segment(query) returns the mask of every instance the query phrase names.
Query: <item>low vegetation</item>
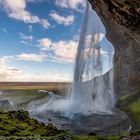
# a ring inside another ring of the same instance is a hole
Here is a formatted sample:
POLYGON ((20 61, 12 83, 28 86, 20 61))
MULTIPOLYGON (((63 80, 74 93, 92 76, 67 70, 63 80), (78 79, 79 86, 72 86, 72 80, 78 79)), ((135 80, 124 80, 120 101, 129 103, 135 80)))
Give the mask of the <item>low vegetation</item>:
POLYGON ((139 134, 140 136, 140 132, 138 131, 134 133, 134 132, 124 134, 120 136, 120 135, 104 137, 105 136, 99 136, 95 133, 90 133, 90 134, 85 136, 81 135, 80 136, 68 134, 68 133, 62 130, 59 130, 51 124, 48 124, 47 126, 43 123, 41 123, 34 119, 29 117, 29 115, 27 111, 19 110, 19 111, 0 112, 0 139, 5 140, 14 140, 18 139, 23 140, 37 140, 35 139, 42 140, 123 140, 123 138, 127 138, 138 137, 139 134))
POLYGON ((119 101, 118 104, 119 108, 120 108, 125 112, 127 113, 129 117, 132 122, 132 129, 135 130, 140 130, 140 94, 139 90, 136 90, 133 94, 126 96, 122 97, 119 101))
POLYGON ((47 97, 47 94, 45 93, 40 93, 36 90, 7 90, 9 91, 5 91, 2 95, 0 95, 1 98, 5 98, 11 101, 14 105, 14 106, 18 108, 18 107, 22 107, 28 105, 28 103, 32 102, 33 101, 41 99, 47 97))
POLYGON ((34 119, 30 118, 28 113, 27 111, 19 110, 19 111, 1 112, 0 115, 0 136, 7 137, 12 137, 10 138, 19 137, 50 137, 63 136, 64 134, 66 135, 65 131, 59 130, 51 124, 48 124, 47 126, 43 123, 41 123, 34 119))

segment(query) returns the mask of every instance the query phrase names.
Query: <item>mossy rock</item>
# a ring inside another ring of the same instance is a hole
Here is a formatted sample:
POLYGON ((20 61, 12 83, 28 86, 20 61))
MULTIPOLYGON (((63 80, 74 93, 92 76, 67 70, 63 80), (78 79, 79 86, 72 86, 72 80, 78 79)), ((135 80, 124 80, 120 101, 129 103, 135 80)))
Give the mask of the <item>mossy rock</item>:
POLYGON ((131 120, 132 124, 132 130, 136 130, 138 129, 139 131, 140 127, 140 89, 138 89, 134 91, 135 92, 131 94, 126 96, 121 97, 121 100, 120 98, 117 104, 118 107, 125 112, 126 112, 131 120))
POLYGON ((7 135, 14 136, 28 136, 32 135, 49 136, 56 136, 56 135, 64 133, 64 131, 60 130, 59 130, 54 126, 52 124, 48 124, 47 126, 43 123, 41 123, 34 119, 29 117, 29 113, 27 111, 19 110, 19 111, 1 112, 0 115, 0 136, 9 136, 7 135))

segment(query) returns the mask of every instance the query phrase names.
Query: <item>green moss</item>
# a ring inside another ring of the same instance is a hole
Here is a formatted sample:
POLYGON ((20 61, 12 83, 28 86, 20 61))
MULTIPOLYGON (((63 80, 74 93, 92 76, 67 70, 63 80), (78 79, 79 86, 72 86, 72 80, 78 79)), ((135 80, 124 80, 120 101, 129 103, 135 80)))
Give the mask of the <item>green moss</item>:
POLYGON ((137 99, 136 101, 132 103, 128 106, 128 110, 132 113, 133 116, 135 121, 137 124, 138 125, 140 126, 140 99, 137 99))
POLYGON ((23 136, 25 137, 16 136, 2 137, 1 136, 2 140, 17 140, 15 139, 24 140, 32 140, 30 139, 34 140, 38 140, 36 139, 43 140, 67 140, 68 139, 73 140, 73 137, 71 135, 63 134, 58 134, 60 135, 52 136, 42 136, 38 135, 32 136, 23 136))
POLYGON ((97 136, 76 136, 72 139, 75 140, 98 140, 97 136))
POLYGON ((134 129, 140 129, 140 90, 138 89, 139 90, 135 90, 134 93, 131 94, 126 96, 121 97, 121 99, 119 101, 119 108, 120 108, 125 112, 127 113, 130 118, 132 122, 132 127, 133 125, 134 129))
POLYGON ((109 137, 105 136, 76 136, 72 139, 75 140, 120 140, 120 137, 122 136, 117 135, 119 136, 107 136, 109 137))
POLYGON ((47 127, 45 124, 41 123, 40 124, 37 120, 30 118, 28 112, 20 110, 21 111, 13 111, 0 113, 0 135, 7 136, 7 135, 14 136, 26 136, 33 135, 50 136, 54 136, 63 133, 64 131, 57 130, 57 128, 50 124, 47 127))

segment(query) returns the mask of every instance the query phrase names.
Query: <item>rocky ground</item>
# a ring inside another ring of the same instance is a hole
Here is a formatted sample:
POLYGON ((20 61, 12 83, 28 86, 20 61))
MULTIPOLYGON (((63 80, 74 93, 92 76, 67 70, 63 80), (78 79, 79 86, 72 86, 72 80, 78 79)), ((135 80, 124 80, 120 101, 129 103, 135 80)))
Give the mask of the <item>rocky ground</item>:
POLYGON ((88 135, 84 136, 82 135, 78 136, 69 134, 66 132, 62 130, 59 130, 51 124, 46 125, 37 121, 37 120, 30 118, 28 113, 27 111, 19 110, 20 111, 1 112, 0 115, 0 140, 139 140, 140 138, 140 131, 128 133, 122 134, 124 135, 110 136, 99 136, 95 133, 89 133, 88 135))

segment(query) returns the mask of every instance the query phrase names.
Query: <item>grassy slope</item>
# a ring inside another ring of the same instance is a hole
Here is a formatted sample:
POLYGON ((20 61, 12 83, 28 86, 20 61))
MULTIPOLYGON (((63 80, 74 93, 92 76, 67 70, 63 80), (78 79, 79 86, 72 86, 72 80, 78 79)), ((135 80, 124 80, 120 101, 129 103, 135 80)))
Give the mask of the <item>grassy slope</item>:
POLYGON ((54 126, 50 124, 47 126, 44 125, 46 124, 40 123, 37 120, 33 119, 30 118, 28 112, 20 110, 21 111, 0 112, 0 136, 11 137, 24 137, 28 136, 37 137, 45 137, 52 136, 63 135, 64 133, 64 131, 57 130, 54 126))
POLYGON ((134 126, 134 129, 140 129, 140 91, 138 90, 137 89, 134 93, 128 96, 126 96, 122 97, 119 101, 119 103, 118 103, 120 108, 127 113, 132 121, 132 125, 134 126))

